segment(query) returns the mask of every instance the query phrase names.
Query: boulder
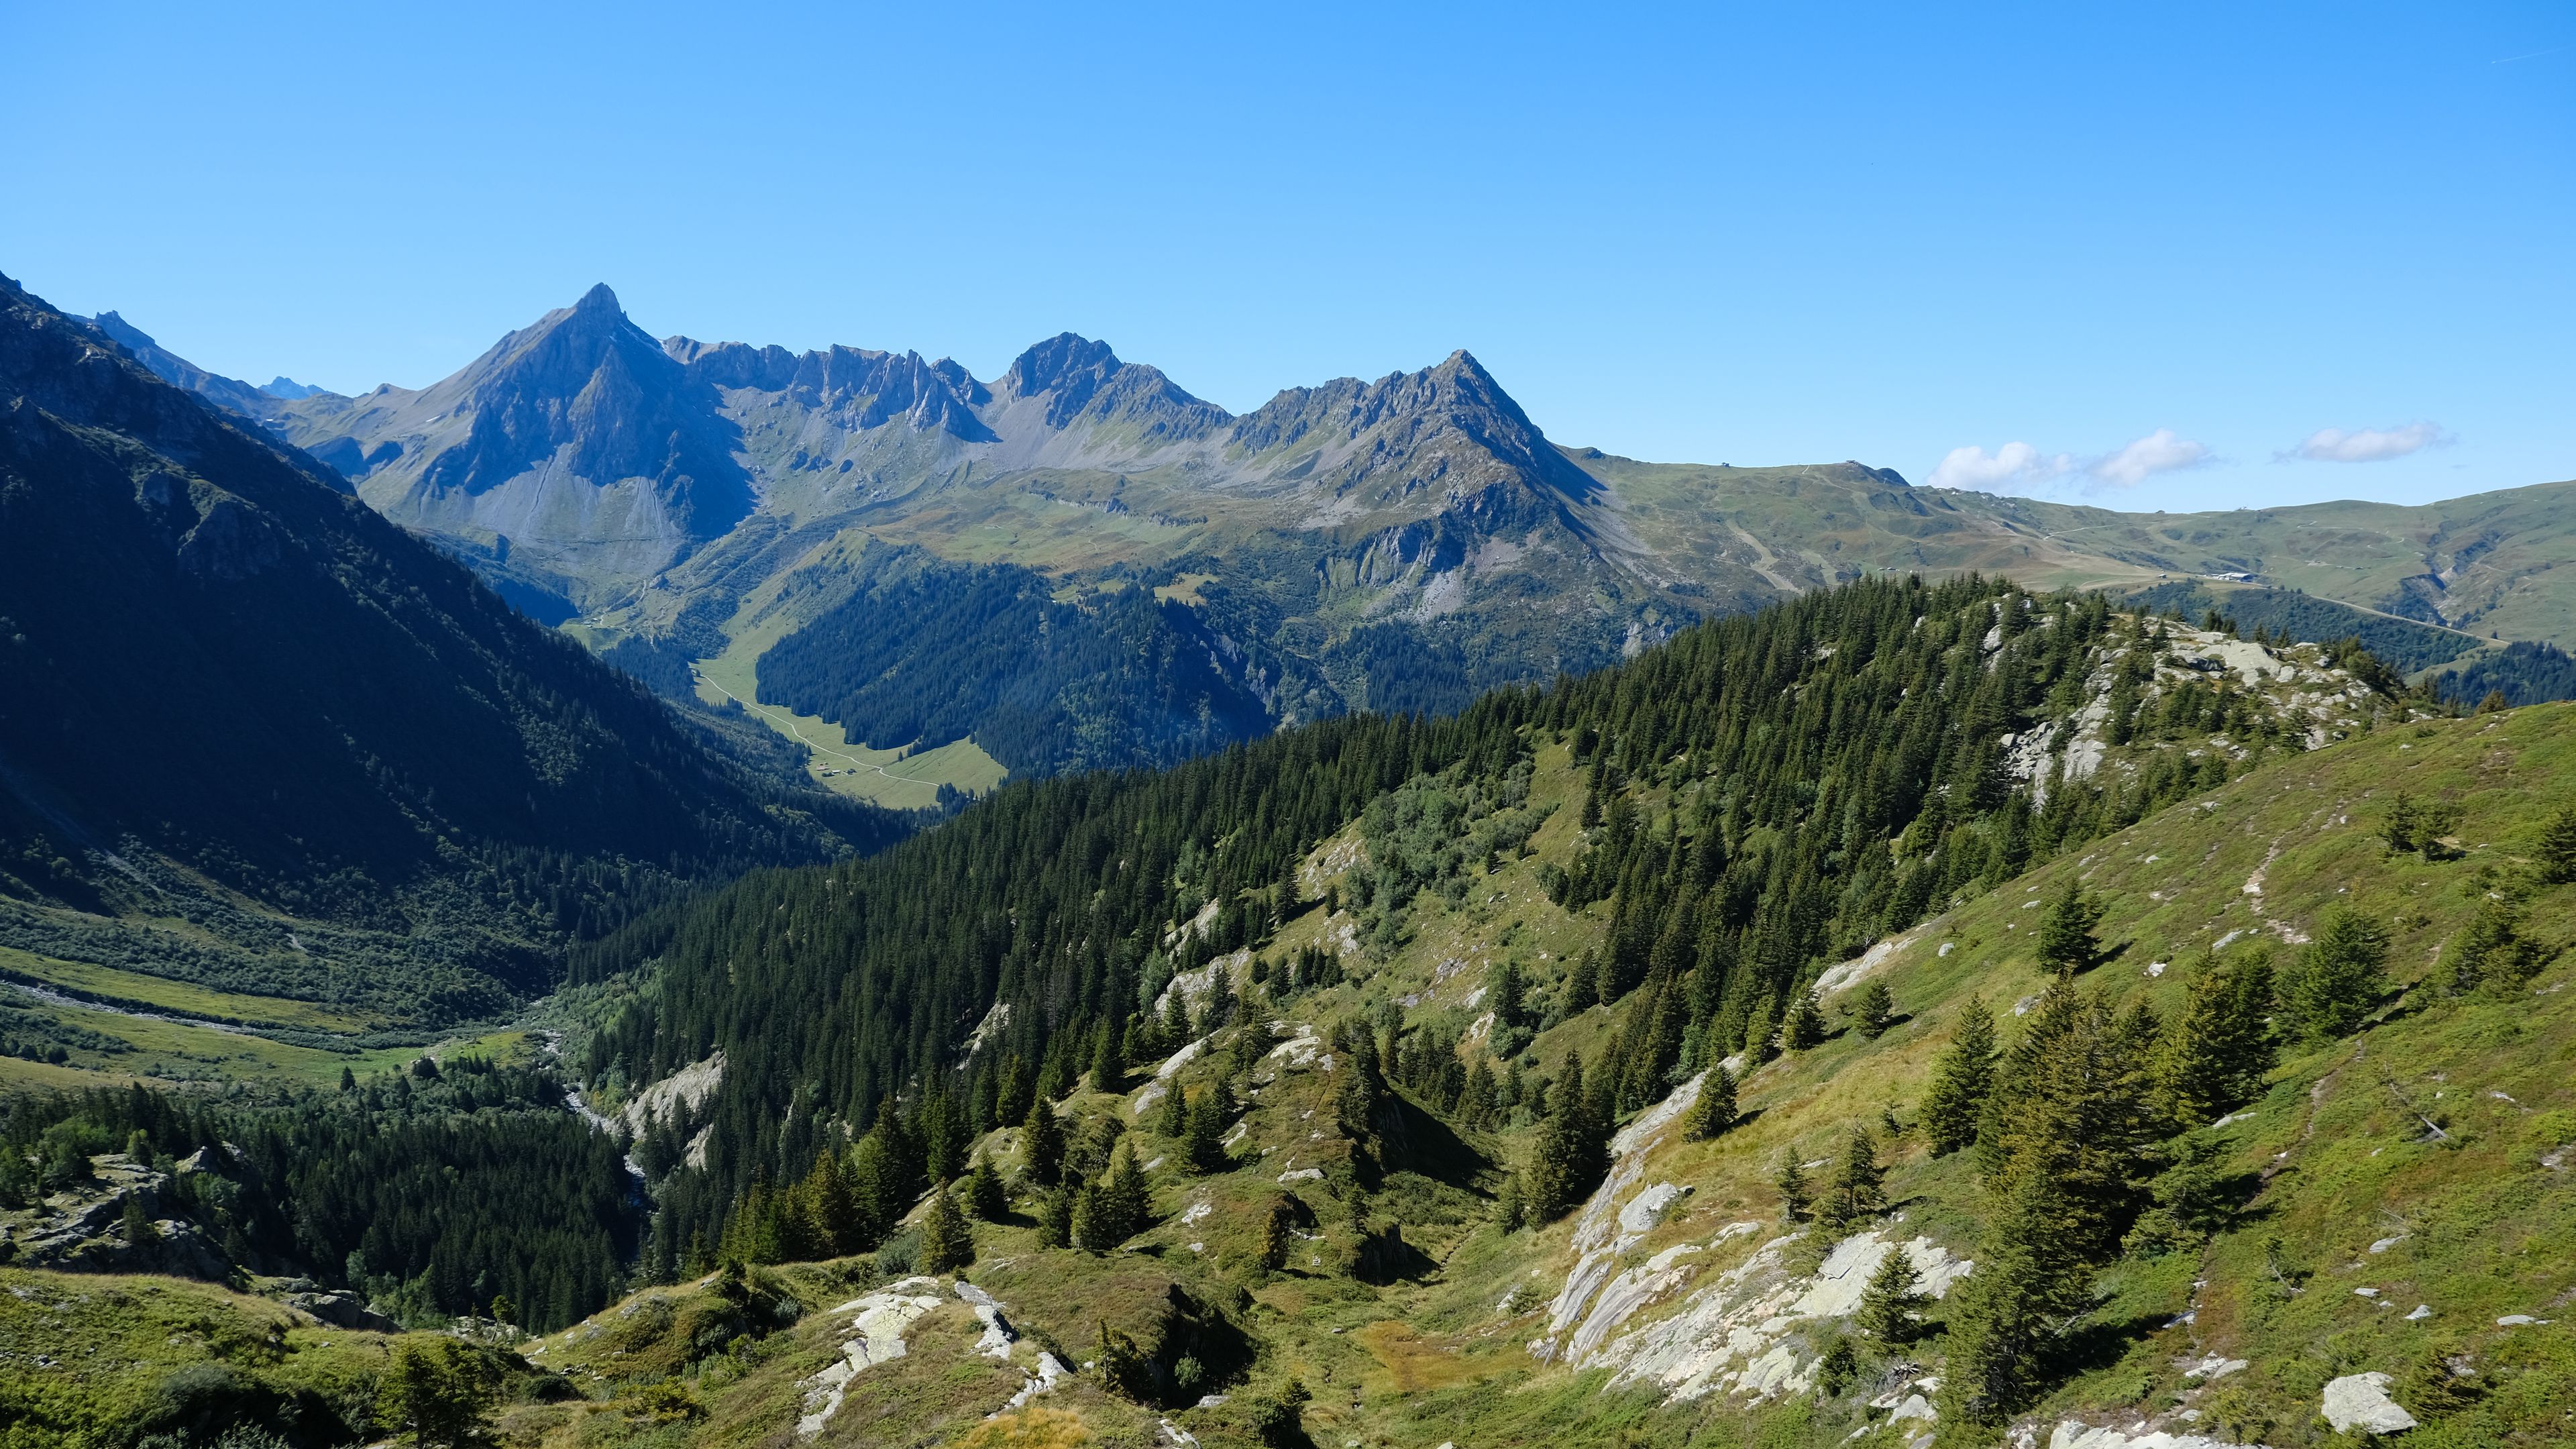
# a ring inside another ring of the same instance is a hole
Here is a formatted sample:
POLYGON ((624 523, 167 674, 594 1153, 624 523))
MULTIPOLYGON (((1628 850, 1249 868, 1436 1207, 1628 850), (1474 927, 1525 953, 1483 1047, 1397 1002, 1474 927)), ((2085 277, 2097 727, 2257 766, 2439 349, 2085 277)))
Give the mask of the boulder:
POLYGON ((347 1329, 391 1333, 399 1331, 399 1326, 394 1320, 374 1311, 356 1294, 345 1291, 291 1293, 283 1300, 287 1305, 306 1313, 322 1322, 347 1329))
POLYGON ((2374 1434, 2392 1434, 2416 1427, 2417 1419, 2389 1398, 2385 1390, 2392 1378, 2387 1373, 2371 1372, 2336 1378, 2324 1390, 2321 1413, 2338 1433, 2350 1433, 2357 1429, 2374 1434))

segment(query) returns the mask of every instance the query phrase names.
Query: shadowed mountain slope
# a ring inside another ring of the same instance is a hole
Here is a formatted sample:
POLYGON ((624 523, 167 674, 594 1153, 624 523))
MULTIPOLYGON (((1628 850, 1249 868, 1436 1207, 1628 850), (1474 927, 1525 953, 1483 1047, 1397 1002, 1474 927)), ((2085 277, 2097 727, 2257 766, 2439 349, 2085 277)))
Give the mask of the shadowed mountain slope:
MULTIPOLYGON (((664 705, 557 633, 522 619, 463 569, 382 519, 328 470, 158 379, 91 331, 8 283, 0 294, 0 729, 0 886, 19 928, 40 930, 29 909, 167 915, 252 907, 387 933, 442 932, 521 988, 544 985, 544 962, 570 932, 597 930, 679 884, 880 843, 900 832, 893 818, 758 781, 680 731, 664 705)), ((259 949, 282 950, 282 926, 259 949)))

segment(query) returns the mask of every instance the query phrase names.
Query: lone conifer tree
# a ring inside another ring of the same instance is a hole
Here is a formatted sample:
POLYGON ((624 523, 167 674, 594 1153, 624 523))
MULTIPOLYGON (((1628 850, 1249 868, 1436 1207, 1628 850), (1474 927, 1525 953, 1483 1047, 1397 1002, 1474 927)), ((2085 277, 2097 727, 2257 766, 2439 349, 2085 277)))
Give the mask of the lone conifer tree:
POLYGON ((1807 1050, 1821 1043, 1825 1035, 1825 1022, 1817 994, 1812 988, 1799 996, 1781 1030, 1782 1044, 1790 1050, 1807 1050))
POLYGON ((1794 1147, 1784 1149, 1775 1176, 1775 1187, 1781 1196, 1783 1220, 1794 1224, 1807 1218, 1812 1204, 1812 1195, 1794 1147))
POLYGON ((1721 1063, 1709 1068, 1686 1124, 1686 1135, 1691 1140, 1712 1140, 1732 1127, 1739 1114, 1735 1081, 1731 1072, 1721 1063))
POLYGON ((987 1222, 1000 1221, 1009 1211, 1008 1195, 1001 1178, 988 1157, 979 1150, 965 1179, 965 1207, 974 1217, 987 1222))
POLYGON ((2237 959, 2208 958, 2190 982, 2184 1011, 2174 1019, 2160 1050, 2156 1073, 2158 1101, 2169 1123, 2177 1129, 2202 1126, 2258 1094, 2273 1057, 2266 1014, 2270 1001, 2268 953, 2258 947, 2239 951, 2237 959))
POLYGON ((972 1232, 949 1190, 934 1190, 922 1224, 919 1261, 920 1271, 933 1274, 949 1272, 973 1263, 975 1254, 972 1232))
POLYGON ((1037 1094, 1031 1104, 1023 1134, 1024 1157, 1028 1176, 1040 1185, 1053 1186, 1061 1181, 1066 1142, 1062 1125, 1051 1103, 1041 1094, 1037 1094))
POLYGON ((2576 881, 2576 804, 2569 804, 2556 811, 2543 831, 2535 853, 2535 862, 2540 880, 2546 884, 2564 884, 2576 881))
POLYGON ((1749 1022, 1743 1052, 1747 1065, 1758 1067, 1775 1059, 1780 1055, 1778 998, 1775 992, 1764 996, 1749 1022))
POLYGON ((1847 1232, 1885 1210, 1886 1202, 1883 1185, 1885 1169, 1877 1160, 1875 1140, 1865 1126, 1855 1124, 1848 1134, 1845 1151, 1823 1196, 1818 1216, 1822 1225, 1836 1233, 1847 1232))
POLYGON ((1856 1028, 1865 1039, 1876 1039, 1887 1030, 1894 1013, 1892 993, 1884 981, 1873 979, 1863 986, 1852 1008, 1852 1015, 1856 1028))
POLYGON ((1920 1277, 1904 1244, 1893 1244, 1868 1283, 1855 1318, 1856 1326, 1882 1345, 1895 1346, 1910 1340, 1917 1326, 1913 1316, 1931 1300, 1920 1289, 1920 1277))
POLYGON ((2377 925, 2347 904, 2339 903, 2327 910, 2284 993, 2289 1010, 2300 1031, 2313 1041, 2329 1040, 2355 1030, 2385 989, 2383 972, 2389 939, 2377 925))
POLYGON ((1163 1096, 1154 1129, 1164 1137, 1177 1141, 1183 1139, 1188 1132, 1189 1116, 1186 1092, 1179 1082, 1173 1081, 1163 1096))
POLYGON ((1038 1237, 1042 1247, 1067 1248, 1073 1244, 1073 1222, 1076 1204, 1074 1192, 1064 1187, 1044 1193, 1040 1203, 1038 1237))
POLYGON ((1233 1166, 1223 1139, 1228 1123, 1227 1103, 1221 1082, 1211 1088, 1187 1114, 1187 1126, 1183 1141, 1186 1160, 1193 1171, 1204 1174, 1222 1172, 1233 1166))
POLYGON ((1963 1012, 1950 1046, 1944 1051, 1922 1110, 1922 1125, 1936 1157, 1962 1149, 1975 1141, 1979 1119, 1993 1082, 1996 1035, 1995 1020, 1980 998, 1972 998, 1963 1012))
POLYGON ((1282 1197, 1273 1201, 1266 1215, 1256 1262, 1257 1268, 1266 1273, 1275 1273, 1284 1269, 1291 1248, 1294 1214, 1286 1198, 1282 1197))
POLYGON ((1579 1057, 1569 1052, 1563 1076, 1558 1083, 1532 1153, 1526 1199, 1534 1221, 1551 1222, 1579 1204, 1599 1182, 1607 1166, 1607 1134, 1596 1116, 1579 1057))
POLYGON ((2441 981, 2446 991, 2461 995, 2485 987, 2497 992, 2510 992, 2529 979, 2543 964, 2543 949, 2521 933, 2518 910, 2502 900, 2482 900, 2477 913, 2445 950, 2441 981))
POLYGON ((2039 933, 2039 954, 2043 964, 2053 970, 2080 972, 2090 969, 2100 957, 2100 945, 2094 931, 2102 912, 2102 905, 2086 895, 2079 880, 2070 875, 2060 893, 2053 899, 2039 933))

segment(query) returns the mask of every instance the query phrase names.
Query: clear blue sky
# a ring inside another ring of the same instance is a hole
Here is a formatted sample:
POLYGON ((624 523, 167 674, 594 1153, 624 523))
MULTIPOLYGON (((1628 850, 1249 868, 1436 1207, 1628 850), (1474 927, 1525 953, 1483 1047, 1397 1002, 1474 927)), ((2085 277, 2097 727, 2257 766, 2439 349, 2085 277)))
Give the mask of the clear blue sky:
POLYGON ((809 347, 834 342, 952 355, 990 379, 1029 341, 1075 329, 1237 411, 1288 385, 1423 366, 1467 346, 1556 439, 1651 459, 1764 463, 1845 459, 2137 507, 2197 507, 2349 496, 2418 500, 2576 475, 2576 8, 2563 4, 1993 8, 1964 20, 1924 6, 1787 7, 785 6, 148 6, 0 2, 13 60, 0 105, 13 171, 0 207, 0 269, 71 310, 115 309, 197 363, 260 382, 280 372, 342 390, 433 381, 511 329, 605 279, 648 331, 809 347))

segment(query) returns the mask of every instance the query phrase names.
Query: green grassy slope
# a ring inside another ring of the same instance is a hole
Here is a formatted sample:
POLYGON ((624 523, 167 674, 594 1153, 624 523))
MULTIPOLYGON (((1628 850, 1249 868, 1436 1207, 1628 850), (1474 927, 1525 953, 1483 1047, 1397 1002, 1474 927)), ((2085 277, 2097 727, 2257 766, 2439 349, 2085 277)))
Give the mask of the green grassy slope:
MULTIPOLYGON (((1851 1330, 1836 1312, 1728 1321, 1697 1348, 1748 1332, 1784 1373, 1763 1392, 1620 1379, 1657 1332, 1689 1345, 1685 1316, 1726 1280, 1794 1303, 1829 1246, 1813 1232, 1784 1244, 1772 1171, 1781 1154, 1828 1159, 1852 1122, 1909 1124, 1885 1153, 1898 1217, 1872 1226, 1971 1259, 1986 1216, 1969 1154, 1932 1159, 1912 1128, 1933 1061, 1970 995, 2000 1007, 2007 1047, 2046 980, 2031 945, 2042 902, 2070 875, 2102 895, 2108 956, 2081 985, 2172 1014, 2206 950, 2270 943, 2285 966, 2326 905, 2345 900, 2390 924, 2392 993, 2355 1036, 2284 1052, 2263 1096, 2217 1134, 2243 1201, 2205 1246, 2114 1262, 2024 1424, 2211 1433, 2230 1443, 2311 1444, 2331 1438, 2315 1412, 2330 1378, 2384 1370, 2429 1444, 2562 1443, 2576 1356, 2559 1324, 2498 1325, 2508 1315, 2562 1318, 2576 1283, 2576 1205, 2563 1148, 2576 1138, 2576 1017, 2564 955, 2510 996, 2442 998, 2423 979, 2490 891, 2524 892, 2522 858, 2576 771, 2576 709, 2541 708, 2386 729, 2260 769, 1942 914, 1828 980, 1829 1038, 1745 1075, 1743 1126, 1711 1143, 1664 1133, 1623 1159, 1605 1201, 1616 1211, 1654 1183, 1690 1190, 1602 1261, 1644 1285, 1585 1353, 1541 1360, 1530 1345, 1575 1340, 1548 1312, 1576 1265, 1584 1215, 1508 1234, 1493 1223, 1495 1190, 1532 1147, 1526 1113, 1479 1130, 1406 1105, 1407 1143, 1357 1218, 1335 1190, 1350 1148, 1331 1124, 1339 1075, 1290 1044, 1301 1030, 1393 1010, 1416 1030, 1474 1025, 1489 963, 1519 960, 1543 997, 1606 922, 1549 905, 1537 872, 1571 857, 1581 831, 1566 807, 1455 908, 1425 898, 1406 942, 1383 961, 1343 956, 1354 980, 1266 1007, 1257 1062, 1243 1070, 1227 1032, 1162 1078, 1140 1071, 1115 1094, 1079 1089, 1064 1106, 1075 1136, 1120 1122, 1154 1181, 1155 1226, 1106 1256, 1039 1246, 1033 1196, 976 1233, 980 1260, 963 1275, 1002 1303, 1023 1338, 1008 1365, 1025 1371, 1043 1346, 1091 1359, 1102 1327, 1151 1343, 1172 1285, 1241 1328, 1258 1356, 1215 1404, 1140 1409, 1083 1373, 1038 1403, 1077 1417, 1104 1443, 1150 1443, 1155 1413, 1208 1445, 1253 1443, 1247 1406, 1286 1374, 1315 1392, 1303 1418, 1314 1443, 1814 1444, 1907 1442, 1886 1411, 1916 1368, 1938 1376, 1948 1342, 1938 1325, 1899 1358, 1862 1347, 1857 1384, 1829 1395, 1813 1385, 1817 1355, 1851 1330), (1159 1087, 1203 1093, 1224 1073, 1250 1094, 1229 1170, 1195 1177, 1158 1127, 1159 1087), (2459 807, 2455 858, 2389 857, 2374 832, 2390 793, 2400 788, 2459 807), (1872 978, 1893 988, 1898 1024, 1872 1042, 1841 1019, 1847 991, 1872 978), (1269 1206, 1292 1192, 1304 1207, 1283 1272, 1253 1266, 1269 1206), (2426 1365, 2447 1356, 2472 1369, 2449 1408, 2424 1392, 2426 1365), (1405 1251, 1374 1269, 1364 1254, 1392 1226, 1405 1251), (2242 1359, 2213 1383, 2187 1370, 2242 1359)), ((970 1352, 979 1328, 942 1281, 911 1358, 855 1380, 849 1405, 816 1442, 965 1442, 1025 1379, 970 1352)), ((609 1403, 674 1369, 708 1409, 703 1442, 743 1442, 786 1426, 841 1330, 805 1325, 757 1365, 660 1359, 639 1371, 580 1327, 543 1355, 609 1403)), ((1540 1064, 1596 1047, 1620 1026, 1620 1010, 1598 1007, 1547 1026, 1528 1052, 1540 1064)), ((2526 931, 2550 944, 2576 936, 2576 887, 2529 888, 2526 931)), ((809 1300, 885 1286, 904 1267, 904 1238, 886 1256, 792 1272, 838 1274, 809 1300)), ((1314 909, 1263 952, 1344 951, 1356 921, 1314 909)), ((1571 806, 1582 787, 1561 746, 1542 748, 1532 800, 1571 806)), ((1358 859, 1356 831, 1318 846, 1305 877, 1318 890, 1358 859)), ((1009 1173, 1020 1164, 1020 1132, 1004 1128, 980 1144, 1009 1173)), ((619 1308, 593 1321, 610 1334, 632 1318, 619 1308)))

